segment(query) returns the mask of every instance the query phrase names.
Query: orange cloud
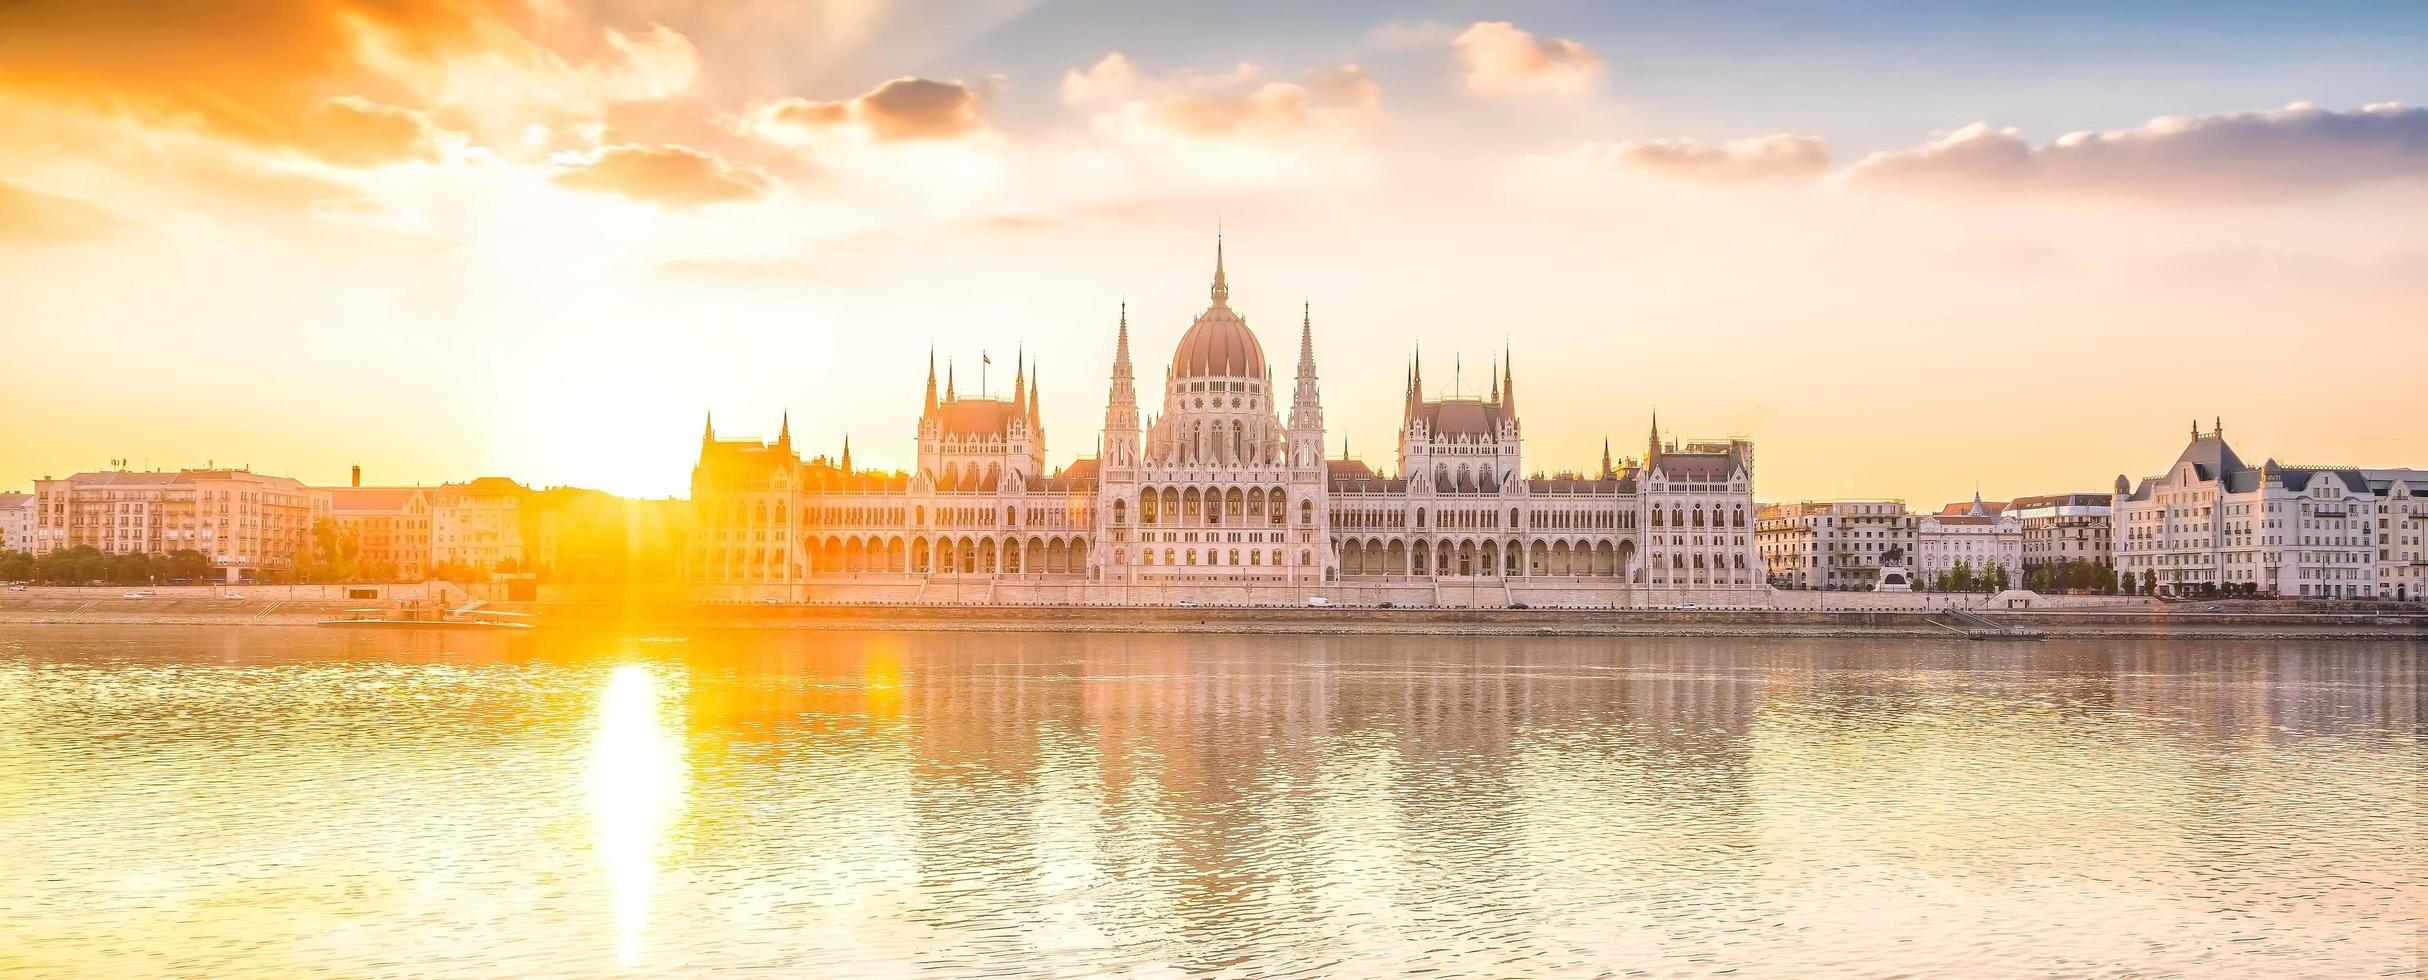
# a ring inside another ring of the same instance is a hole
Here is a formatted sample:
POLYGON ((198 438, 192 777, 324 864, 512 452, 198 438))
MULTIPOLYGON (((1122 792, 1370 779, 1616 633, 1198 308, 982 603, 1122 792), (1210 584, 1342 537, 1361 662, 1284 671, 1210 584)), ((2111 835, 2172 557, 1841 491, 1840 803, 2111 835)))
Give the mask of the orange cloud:
POLYGON ((138 227, 138 223, 112 209, 83 199, 47 193, 0 179, 0 241, 67 243, 103 240, 118 237, 138 227))
POLYGON ((193 127, 252 143, 329 151, 342 160, 389 159, 371 151, 380 145, 411 154, 411 137, 399 142, 400 119, 375 112, 368 102, 334 103, 326 98, 330 88, 393 92, 364 63, 363 39, 380 34, 394 50, 424 54, 472 43, 479 14, 468 5, 428 0, 377 2, 254 0, 240 4, 111 0, 33 0, 0 5, 0 89, 43 99, 131 113, 149 122, 193 127))
POLYGON ((690 85, 697 61, 686 39, 654 23, 628 34, 543 0, 109 0, 17 0, 0 4, 0 92, 166 129, 196 132, 258 148, 297 151, 335 165, 357 167, 438 158, 438 131, 425 113, 447 110, 450 120, 524 110, 577 110, 593 119, 607 102, 664 98, 690 85))
POLYGON ((1733 183, 1817 176, 1829 167, 1830 153, 1822 137, 1775 134, 1714 144, 1688 139, 1673 139, 1623 143, 1591 151, 1606 165, 1621 169, 1716 183, 1733 183))
POLYGON ((301 149, 323 160, 341 166, 364 167, 409 160, 429 161, 439 159, 440 132, 423 113, 398 107, 381 105, 356 97, 341 97, 329 100, 314 113, 312 126, 301 133, 301 149))
POLYGON ((768 193, 775 186, 772 178, 757 167, 734 167, 714 155, 687 147, 672 144, 649 146, 623 144, 603 147, 593 153, 571 160, 550 178, 556 183, 572 189, 615 194, 666 207, 687 208, 716 203, 756 199, 768 193))
POLYGON ((890 80, 867 94, 845 101, 820 101, 791 97, 762 104, 751 112, 760 132, 782 138, 803 139, 834 127, 857 125, 875 140, 889 141, 953 139, 975 133, 985 126, 984 114, 977 92, 958 82, 905 77, 890 80))
POLYGON ((1966 192, 2079 193, 2186 202, 2226 201, 2305 196, 2391 180, 2428 178, 2428 110, 2381 102, 2348 113, 2329 110, 2298 102, 2281 110, 2188 117, 2162 117, 2131 129, 2069 134, 2035 147, 2018 131, 1976 123, 1910 149, 1871 154, 1855 166, 1846 177, 1855 186, 1966 192))
POLYGON ((1505 21, 1474 22, 1450 42, 1466 70, 1465 82, 1470 90, 1484 94, 1569 98, 1584 95, 1597 85, 1604 71, 1600 57, 1580 42, 1566 39, 1542 39, 1505 21))

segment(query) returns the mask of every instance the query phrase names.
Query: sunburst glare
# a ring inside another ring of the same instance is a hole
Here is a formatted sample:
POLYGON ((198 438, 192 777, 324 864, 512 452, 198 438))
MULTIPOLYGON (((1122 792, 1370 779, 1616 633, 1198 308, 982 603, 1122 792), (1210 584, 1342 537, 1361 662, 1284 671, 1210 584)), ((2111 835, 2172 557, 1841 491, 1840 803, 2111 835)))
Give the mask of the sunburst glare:
POLYGON ((661 682, 643 666, 627 664, 614 669, 601 697, 588 782, 595 842, 612 894, 619 960, 627 966, 637 963, 645 931, 649 904, 658 871, 658 852, 665 830, 682 802, 683 762, 674 733, 660 718, 661 682))

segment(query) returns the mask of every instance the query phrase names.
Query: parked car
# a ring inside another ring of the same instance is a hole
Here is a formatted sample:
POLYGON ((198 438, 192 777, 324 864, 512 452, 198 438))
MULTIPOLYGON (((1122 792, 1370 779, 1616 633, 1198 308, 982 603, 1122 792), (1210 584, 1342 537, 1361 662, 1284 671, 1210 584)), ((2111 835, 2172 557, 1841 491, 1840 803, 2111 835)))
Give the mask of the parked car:
POLYGON ((243 600, 245 597, 242 593, 230 592, 221 596, 225 600, 243 600))
POLYGON ((1196 607, 1200 605, 1198 601, 1194 599, 1184 597, 1176 600, 1176 605, 1184 607, 1196 607))
POLYGON ((1321 596, 1311 596, 1306 601, 1306 605, 1313 607, 1326 607, 1333 604, 1329 598, 1321 596))
POLYGON ((135 591, 123 593, 123 598, 140 600, 153 597, 154 593, 150 591, 135 591))
POLYGON ((1519 610, 1529 609, 1530 607, 1527 603, 1521 602, 1514 602, 1510 604, 1509 608, 1519 610))
POLYGON ((1677 608, 1681 610, 1694 610, 1699 608, 1698 604, 1693 602, 1685 602, 1680 604, 1677 608))
POLYGON ((1388 601, 1379 603, 1379 608, 1389 609, 1390 608, 1395 608, 1395 603, 1388 601))

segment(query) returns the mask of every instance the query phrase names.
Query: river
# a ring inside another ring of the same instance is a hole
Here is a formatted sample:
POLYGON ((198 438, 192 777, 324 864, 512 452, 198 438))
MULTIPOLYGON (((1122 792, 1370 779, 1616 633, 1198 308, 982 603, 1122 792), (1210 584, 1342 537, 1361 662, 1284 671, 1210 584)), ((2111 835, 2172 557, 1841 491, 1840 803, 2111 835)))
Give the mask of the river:
POLYGON ((0 974, 114 976, 546 976, 764 974, 787 976, 1965 976, 2419 977, 2428 959, 2422 645, 2057 640, 2008 644, 1887 640, 748 632, 690 634, 353 632, 300 628, 58 626, 0 631, 0 974))

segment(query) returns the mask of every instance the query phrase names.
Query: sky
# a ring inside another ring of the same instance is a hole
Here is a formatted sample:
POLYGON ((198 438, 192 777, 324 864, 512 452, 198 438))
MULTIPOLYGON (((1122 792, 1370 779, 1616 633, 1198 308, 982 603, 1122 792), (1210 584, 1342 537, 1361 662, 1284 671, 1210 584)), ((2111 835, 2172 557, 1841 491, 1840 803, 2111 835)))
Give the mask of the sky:
POLYGON ((488 475, 654 496, 685 494, 706 413, 723 436, 773 435, 783 416, 807 456, 851 447, 862 466, 908 467, 930 348, 966 392, 1008 393, 1016 359, 1036 363, 1052 466, 1094 453, 1123 303, 1150 411, 1170 347, 1205 305, 1218 226, 1237 308, 1287 377, 1302 309, 1311 317, 1332 448, 1390 468, 1406 369, 1420 344, 1429 394, 1480 394, 1504 348, 1515 362, 1530 469, 1584 468, 1641 450, 1653 411, 1668 434, 1755 439, 1759 498, 1900 497, 1919 504, 2094 489, 2164 469, 2191 427, 2221 418, 2241 454, 2297 464, 2428 465, 2428 5, 2200 3, 1152 3, 582 0, 24 0, 0 5, 0 386, 15 409, 0 431, 0 488, 98 467, 240 465, 319 483, 431 484, 488 475))

